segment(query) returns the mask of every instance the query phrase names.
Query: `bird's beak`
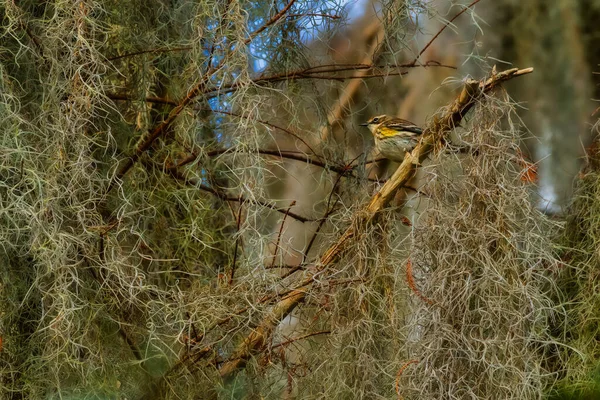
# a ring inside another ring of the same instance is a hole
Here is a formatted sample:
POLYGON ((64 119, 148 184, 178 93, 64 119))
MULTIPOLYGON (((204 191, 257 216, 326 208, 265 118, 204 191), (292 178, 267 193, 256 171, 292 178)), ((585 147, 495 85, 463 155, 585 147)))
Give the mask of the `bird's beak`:
POLYGON ((367 126, 370 124, 366 123, 363 123, 358 125, 362 126, 367 126))

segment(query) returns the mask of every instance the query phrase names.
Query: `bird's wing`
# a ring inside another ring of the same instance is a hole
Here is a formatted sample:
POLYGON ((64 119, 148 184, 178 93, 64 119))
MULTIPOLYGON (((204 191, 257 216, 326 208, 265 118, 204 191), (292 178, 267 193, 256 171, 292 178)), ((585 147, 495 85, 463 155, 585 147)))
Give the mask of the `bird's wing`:
POLYGON ((410 132, 415 134, 415 136, 423 133, 422 129, 413 123, 409 121, 403 119, 397 118, 395 118, 388 122, 389 126, 393 126, 399 128, 400 128, 405 131, 410 132))

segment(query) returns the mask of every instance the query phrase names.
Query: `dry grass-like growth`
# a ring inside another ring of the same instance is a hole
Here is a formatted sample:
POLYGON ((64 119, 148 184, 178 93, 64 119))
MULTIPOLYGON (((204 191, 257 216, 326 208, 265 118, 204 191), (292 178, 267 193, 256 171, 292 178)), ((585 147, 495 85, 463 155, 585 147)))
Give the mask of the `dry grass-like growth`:
POLYGON ((2 285, 0 308, 3 368, 0 372, 1 395, 28 398, 116 397, 138 398, 271 397, 375 398, 414 394, 431 398, 462 395, 466 387, 479 397, 487 397, 499 366, 506 367, 498 390, 507 395, 536 397, 545 382, 541 353, 536 347, 544 337, 545 318, 552 310, 541 268, 551 269, 553 261, 543 231, 546 221, 528 202, 526 186, 519 181, 513 130, 500 129, 499 120, 510 116, 510 103, 492 94, 499 84, 532 70, 495 71, 482 81, 467 80, 456 100, 429 122, 424 140, 382 186, 366 178, 365 167, 336 135, 360 87, 352 84, 332 108, 316 80, 335 90, 340 82, 406 75, 412 68, 433 67, 418 52, 405 63, 376 64, 375 57, 398 55, 411 28, 411 7, 434 12, 427 2, 391 2, 382 8, 389 13, 380 26, 369 26, 366 64, 319 65, 302 40, 319 22, 333 28, 344 22, 342 5, 294 0, 284 2, 91 0, 57 2, 5 2, 2 37, 6 49, 0 72, 2 141, 0 151, 0 229, 2 285), (400 213, 386 206, 422 163, 433 178, 423 193, 427 211, 414 221, 409 235, 400 213), (441 151, 430 166, 425 161, 470 110, 477 110, 469 123, 474 154, 458 161, 441 151), (290 174, 289 162, 302 163, 310 170, 304 206, 273 189, 281 174, 290 174), (285 233, 291 224, 306 226, 306 244, 296 247, 285 233), (263 71, 251 65, 260 56, 270 61, 263 71), (445 361, 432 345, 455 357, 445 361), (508 339, 504 355, 499 339, 508 339), (294 254, 298 263, 284 264, 294 254), (406 259, 411 259, 407 282, 406 259))
POLYGON ((452 159, 440 153, 426 169, 429 182, 424 190, 430 194, 425 211, 417 223, 413 236, 414 243, 410 256, 415 269, 420 272, 420 289, 433 305, 418 301, 409 325, 408 357, 418 360, 401 378, 403 394, 410 398, 542 398, 547 387, 557 378, 548 368, 546 357, 554 341, 550 327, 559 309, 553 300, 558 290, 549 279, 559 266, 553 247, 551 232, 560 227, 534 208, 529 183, 522 181, 520 173, 517 131, 510 122, 513 111, 508 103, 495 98, 485 97, 461 137, 470 147, 472 154, 452 159))
POLYGON ((565 301, 568 312, 565 325, 556 324, 555 335, 565 341, 567 346, 558 350, 555 362, 565 366, 561 376, 561 380, 555 391, 553 399, 566 399, 597 398, 600 394, 600 377, 598 373, 598 365, 600 358, 600 347, 598 341, 600 333, 597 321, 600 302, 598 279, 600 231, 600 205, 599 201, 600 185, 598 143, 597 138, 595 142, 588 150, 587 165, 578 176, 574 199, 570 207, 565 229, 558 242, 561 247, 561 258, 563 265, 558 281, 564 290, 558 301, 565 301))

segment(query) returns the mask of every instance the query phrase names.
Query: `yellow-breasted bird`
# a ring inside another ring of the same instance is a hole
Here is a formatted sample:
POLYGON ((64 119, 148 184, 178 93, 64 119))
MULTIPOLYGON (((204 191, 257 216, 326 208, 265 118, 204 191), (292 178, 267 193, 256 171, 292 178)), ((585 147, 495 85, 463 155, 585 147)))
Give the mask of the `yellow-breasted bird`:
POLYGON ((385 115, 380 115, 370 119, 360 126, 367 126, 373 135, 376 147, 383 156, 393 161, 400 162, 404 159, 406 152, 412 151, 418 142, 423 132, 421 128, 409 121, 402 119, 385 115))

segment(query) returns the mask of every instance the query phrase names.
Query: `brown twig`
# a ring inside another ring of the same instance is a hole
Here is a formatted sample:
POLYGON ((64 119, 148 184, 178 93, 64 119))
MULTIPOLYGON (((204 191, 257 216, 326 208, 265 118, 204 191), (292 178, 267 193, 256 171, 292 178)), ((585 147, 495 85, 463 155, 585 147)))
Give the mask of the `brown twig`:
MULTIPOLYGON (((326 163, 305 155, 293 153, 288 151, 272 150, 262 150, 260 149, 255 152, 258 154, 267 155, 305 162, 309 164, 317 166, 340 173, 347 173, 348 171, 341 168, 326 164, 326 163)), ((193 162, 198 158, 200 154, 195 152, 190 154, 182 159, 175 165, 168 167, 170 169, 178 169, 193 162)), ((207 157, 212 157, 223 154, 236 152, 235 148, 229 148, 227 149, 222 149, 212 150, 205 153, 207 157)), ((253 154, 249 152, 248 154, 253 154)))
MULTIPOLYGON (((110 192, 115 185, 120 181, 135 164, 143 153, 151 147, 155 140, 168 130, 178 116, 195 97, 202 92, 212 73, 217 71, 213 71, 204 75, 200 82, 193 87, 186 95, 182 101, 175 107, 171 111, 166 119, 155 127, 145 138, 138 143, 133 152, 125 161, 117 173, 111 180, 106 191, 110 192)), ((221 65, 217 70, 223 67, 221 65)))
POLYGON ((296 204, 296 200, 293 200, 288 208, 286 213, 283 218, 281 222, 279 231, 277 237, 275 248, 271 264, 271 268, 274 266, 276 261, 282 235, 286 220, 288 214, 290 209, 296 204))
POLYGON ((238 213, 236 219, 236 225, 238 236, 236 239, 234 251, 234 256, 232 262, 230 275, 228 285, 230 286, 233 284, 236 267, 237 261, 238 252, 239 244, 241 239, 241 235, 239 235, 240 231, 241 221, 241 215, 243 208, 243 204, 244 203, 240 202, 238 213))
MULTIPOLYGON (((362 67, 351 68, 347 67, 341 68, 333 68, 330 70, 316 71, 312 71, 312 68, 294 71, 285 73, 259 77, 252 80, 255 85, 264 85, 268 83, 275 83, 284 81, 312 79, 319 80, 329 80, 340 81, 351 80, 356 81, 358 86, 362 79, 378 78, 394 76, 401 76, 406 75, 409 71, 376 73, 368 73, 378 68, 377 66, 360 66, 362 67), (350 70, 358 70, 359 74, 353 75, 342 76, 334 75, 319 75, 326 73, 335 73, 344 72, 350 70)), ((246 83, 235 82, 233 83, 212 88, 206 90, 203 94, 210 94, 209 98, 224 94, 229 93, 246 86, 246 83)), ((455 67, 435 62, 422 65, 424 67, 434 66, 444 68, 450 68, 455 69, 455 67)), ((355 89, 351 89, 347 94, 343 96, 342 100, 346 102, 353 97, 355 89)), ((410 63, 393 66, 396 68, 405 68, 422 67, 410 63)))
MULTIPOLYGON (((342 175, 340 175, 334 184, 330 192, 328 197, 326 211, 322 218, 320 219, 319 224, 312 236, 304 252, 303 259, 300 265, 302 265, 306 263, 311 249, 315 242, 317 236, 320 230, 329 217, 334 211, 339 201, 339 197, 336 198, 334 203, 331 204, 332 199, 341 180, 342 175)), ((347 165, 351 165, 355 160, 353 160, 347 165)))
POLYGON ((286 346, 294 342, 318 335, 324 335, 329 334, 332 332, 328 330, 324 330, 322 331, 314 332, 298 337, 287 340, 287 341, 276 344, 270 347, 270 350, 280 347, 286 346))
MULTIPOLYGON (((289 74, 289 76, 273 76, 257 79, 254 82, 258 85, 269 83, 275 83, 284 81, 303 80, 309 79, 318 80, 325 80, 342 82, 348 80, 354 80, 359 81, 363 79, 378 78, 384 78, 392 76, 403 76, 409 73, 406 71, 402 71, 400 72, 391 72, 371 74, 343 76, 331 75, 318 75, 315 73, 304 74, 306 73, 289 74)), ((220 95, 230 93, 246 85, 245 83, 233 83, 228 85, 224 85, 220 87, 208 90, 203 93, 209 95, 208 98, 213 98, 220 95)))
POLYGON ((289 216, 294 219, 301 222, 310 222, 314 220, 299 215, 290 211, 287 209, 278 207, 268 202, 257 200, 251 200, 247 199, 242 196, 235 196, 229 195, 209 186, 199 182, 196 178, 188 178, 186 177, 176 170, 169 170, 170 175, 174 178, 189 185, 204 191, 210 193, 224 201, 230 201, 242 203, 246 202, 251 204, 258 205, 289 216))
MULTIPOLYGON (((357 178, 352 172, 358 165, 348 165, 340 166, 332 165, 323 161, 310 157, 305 154, 281 150, 264 150, 260 149, 255 152, 259 154, 280 157, 280 158, 294 160, 302 162, 335 172, 343 176, 357 178)), ((167 167, 169 169, 177 169, 193 162, 198 158, 199 153, 193 153, 180 160, 177 164, 167 167)), ((210 151, 205 153, 207 157, 212 157, 221 154, 235 152, 235 149, 231 148, 229 149, 219 149, 210 151)), ((382 182, 379 180, 371 178, 367 180, 374 182, 382 182)))
POLYGON ((404 372, 411 364, 415 364, 418 363, 418 360, 410 360, 401 366, 396 375, 395 386, 396 391, 399 400, 403 398, 400 393, 400 388, 399 383, 401 376, 404 372))
POLYGON ((292 6, 296 0, 290 0, 290 2, 279 12, 263 25, 252 33, 244 42, 247 46, 253 39, 270 26, 274 24, 282 18, 285 14, 292 6))
POLYGON ((107 97, 113 100, 122 101, 133 101, 142 100, 145 102, 160 104, 165 104, 175 106, 179 105, 176 101, 160 97, 149 96, 142 99, 137 99, 127 95, 121 94, 112 93, 107 95, 107 97))
POLYGON ((432 305, 434 304, 432 300, 426 297, 417 287, 414 278, 412 268, 412 263, 410 259, 407 261, 406 268, 406 275, 407 283, 411 290, 422 300, 428 304, 432 305))
POLYGON ((465 8, 458 13, 441 28, 423 48, 414 60, 413 59, 412 65, 415 66, 418 60, 439 36, 449 25, 461 15, 481 0, 475 0, 470 4, 465 7, 465 8))
MULTIPOLYGON (((253 120, 264 125, 281 131, 293 137, 303 143, 311 152, 315 157, 317 154, 313 148, 302 138, 297 134, 287 129, 264 120, 258 119, 253 120)), ((212 109, 209 111, 221 114, 234 116, 240 118, 245 118, 241 115, 236 113, 225 111, 217 111, 212 109)))
MULTIPOLYGON (((269 127, 280 130, 285 133, 293 137, 301 142, 311 151, 313 155, 317 156, 317 154, 307 142, 298 135, 291 131, 278 125, 259 119, 254 119, 254 121, 269 127)), ((147 97, 142 100, 150 103, 165 104, 176 106, 178 102, 160 97, 147 97)), ((194 107, 194 110, 199 111, 210 112, 219 114, 228 115, 240 118, 244 118, 242 115, 232 112, 211 109, 209 108, 200 108, 194 107)), ((107 97, 113 100, 124 101, 136 101, 129 96, 120 94, 108 94, 107 97)), ((193 161, 194 159, 190 157, 188 163, 193 161)))
POLYGON ((159 53, 172 52, 190 50, 194 47, 192 46, 181 46, 183 47, 167 48, 169 47, 163 48, 146 50, 142 50, 117 56, 114 56, 106 59, 110 61, 113 61, 124 58, 151 53, 159 53))
POLYGON ((313 17, 318 17, 327 18, 335 20, 341 19, 343 17, 336 15, 327 14, 319 13, 308 13, 304 14, 291 14, 286 17, 288 18, 292 18, 313 17))
POLYGON ((331 201, 336 190, 337 186, 341 180, 342 175, 339 175, 329 195, 327 204, 326 211, 323 216, 319 220, 318 226, 313 233, 306 248, 303 253, 303 258, 300 264, 291 269, 282 276, 281 277, 282 280, 287 278, 292 275, 298 271, 302 270, 308 264, 306 264, 309 253, 313 246, 320 231, 329 217, 334 211, 339 201, 339 198, 336 199, 333 205, 331 205, 331 201))

